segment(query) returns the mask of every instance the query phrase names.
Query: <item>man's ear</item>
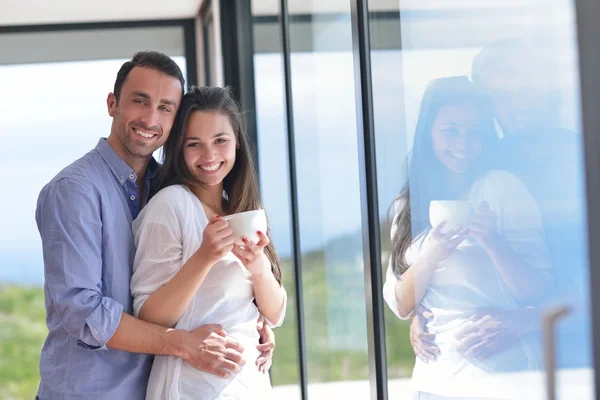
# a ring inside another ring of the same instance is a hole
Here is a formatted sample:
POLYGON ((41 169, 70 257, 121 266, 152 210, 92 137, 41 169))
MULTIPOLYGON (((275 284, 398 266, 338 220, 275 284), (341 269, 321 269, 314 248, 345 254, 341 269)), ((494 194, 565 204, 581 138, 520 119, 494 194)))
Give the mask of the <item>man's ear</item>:
POLYGON ((117 101, 115 96, 112 92, 108 94, 107 101, 107 105, 109 116, 114 117, 116 116, 117 101))

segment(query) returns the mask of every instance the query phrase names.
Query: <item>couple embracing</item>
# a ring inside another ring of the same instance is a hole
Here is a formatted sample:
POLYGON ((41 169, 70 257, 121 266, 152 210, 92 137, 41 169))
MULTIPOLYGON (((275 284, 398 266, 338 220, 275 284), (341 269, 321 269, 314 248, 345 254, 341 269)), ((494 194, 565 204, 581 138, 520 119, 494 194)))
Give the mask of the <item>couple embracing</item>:
POLYGON ((97 147, 61 171, 42 189, 37 203, 36 220, 43 244, 48 335, 41 353, 38 399, 210 399, 267 398, 273 395, 268 376, 274 344, 272 328, 280 325, 284 319, 287 297, 282 285, 279 262, 266 228, 237 237, 225 216, 260 209, 257 178, 240 109, 228 88, 196 87, 184 94, 185 82, 177 63, 162 53, 141 51, 119 69, 113 92, 108 95, 107 104, 112 121, 110 136, 99 140, 97 147), (163 145, 163 166, 151 156, 163 145))

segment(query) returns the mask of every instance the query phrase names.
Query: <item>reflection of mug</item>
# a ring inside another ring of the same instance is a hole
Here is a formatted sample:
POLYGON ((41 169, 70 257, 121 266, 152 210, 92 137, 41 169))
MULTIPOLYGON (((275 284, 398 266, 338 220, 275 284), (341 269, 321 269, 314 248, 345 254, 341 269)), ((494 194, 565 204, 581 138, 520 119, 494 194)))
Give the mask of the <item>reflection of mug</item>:
POLYGON ((464 201, 445 201, 435 200, 430 203, 429 215, 431 226, 434 228, 444 221, 446 222, 441 232, 447 232, 459 226, 466 228, 468 227, 472 211, 472 208, 468 202, 464 201))
POLYGON ((257 210, 253 210, 234 214, 225 216, 222 219, 228 222, 229 227, 232 229, 237 245, 242 246, 244 245, 241 237, 247 237, 252 243, 259 243, 260 239, 256 231, 260 231, 266 235, 267 229, 267 221, 265 212, 261 209, 257 210))

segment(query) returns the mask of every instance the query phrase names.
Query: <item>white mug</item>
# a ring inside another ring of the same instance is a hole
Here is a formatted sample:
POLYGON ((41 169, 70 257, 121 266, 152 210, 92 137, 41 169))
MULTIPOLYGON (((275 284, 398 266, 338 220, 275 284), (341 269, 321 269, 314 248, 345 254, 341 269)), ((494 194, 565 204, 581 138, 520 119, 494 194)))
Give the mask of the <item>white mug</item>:
POLYGON ((252 243, 257 243, 261 240, 257 233, 259 231, 266 235, 267 229, 267 220, 266 215, 263 209, 254 210, 228 215, 221 218, 228 222, 229 227, 233 230, 233 234, 235 238, 235 243, 240 246, 244 245, 242 238, 247 237, 252 243))
POLYGON ((442 231, 444 233, 449 231, 459 226, 464 228, 468 228, 473 210, 472 206, 466 201, 449 201, 435 200, 430 202, 429 215, 430 223, 433 228, 437 227, 441 222, 445 221, 442 231))

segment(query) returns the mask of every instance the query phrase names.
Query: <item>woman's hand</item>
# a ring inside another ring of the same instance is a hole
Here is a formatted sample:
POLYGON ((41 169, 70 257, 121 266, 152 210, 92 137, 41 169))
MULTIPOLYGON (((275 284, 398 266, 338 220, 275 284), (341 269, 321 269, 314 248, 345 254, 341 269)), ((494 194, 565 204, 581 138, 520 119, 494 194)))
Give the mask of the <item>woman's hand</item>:
POLYGON ((261 276, 267 273, 271 273, 271 266, 269 261, 264 252, 264 248, 270 243, 269 237, 260 231, 257 231, 260 240, 257 244, 253 243, 246 237, 242 238, 244 245, 243 247, 236 244, 234 245, 232 250, 233 254, 237 256, 249 272, 254 276, 261 276))
POLYGON ((452 253, 468 236, 468 230, 459 226, 443 234, 441 230, 445 224, 445 220, 433 229, 429 237, 424 241, 422 253, 423 257, 425 257, 427 264, 431 266, 435 266, 449 257, 452 253))
POLYGON ((484 248, 492 246, 498 235, 497 228, 497 218, 496 213, 489 208, 489 204, 487 202, 483 202, 475 208, 470 219, 469 234, 476 242, 484 248))
POLYGON ((201 255, 202 259, 209 261, 207 262, 215 263, 221 259, 233 249, 235 240, 232 229, 228 225, 227 221, 222 220, 220 216, 217 216, 208 224, 203 233, 201 245, 197 252, 201 255))

